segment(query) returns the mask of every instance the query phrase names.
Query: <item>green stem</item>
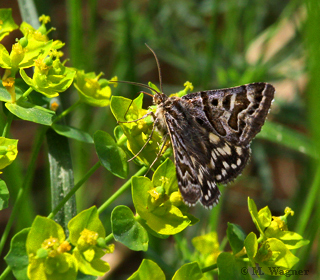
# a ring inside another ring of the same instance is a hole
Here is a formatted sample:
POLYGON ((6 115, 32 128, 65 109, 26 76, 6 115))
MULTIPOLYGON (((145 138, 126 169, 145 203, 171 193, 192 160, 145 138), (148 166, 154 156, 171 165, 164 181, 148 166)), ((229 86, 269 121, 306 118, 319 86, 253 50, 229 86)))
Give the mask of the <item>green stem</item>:
POLYGON ((201 269, 202 273, 204 273, 212 270, 217 269, 217 264, 214 264, 212 265, 201 269))
POLYGON ((112 233, 108 235, 105 239, 106 244, 110 242, 114 239, 113 233, 112 233))
POLYGON ((33 91, 33 88, 31 87, 29 87, 29 89, 23 93, 23 94, 18 100, 22 99, 27 98, 29 94, 33 91))
POLYGON ((135 174, 124 184, 107 200, 104 204, 99 207, 98 211, 99 215, 101 213, 115 200, 124 192, 131 186, 131 181, 133 176, 139 176, 145 173, 148 169, 147 167, 143 167, 135 174))
POLYGON ((117 143, 119 146, 123 144, 127 141, 127 138, 125 134, 123 134, 117 142, 117 143))
POLYGON ((3 272, 0 276, 0 280, 4 280, 9 273, 10 273, 11 269, 12 268, 8 266, 3 272))
POLYGON ((228 241, 228 240, 227 236, 225 236, 220 244, 219 248, 221 252, 222 251, 224 250, 226 245, 227 245, 228 241))
POLYGON ((10 112, 8 112, 7 120, 5 126, 3 130, 2 137, 7 137, 9 133, 10 128, 13 118, 13 114, 10 112))
POLYGON ((20 209, 20 206, 22 202, 25 197, 25 194, 29 188, 30 184, 31 184, 34 172, 36 160, 40 149, 44 140, 46 131, 47 131, 47 127, 42 126, 39 132, 37 137, 33 148, 32 155, 25 178, 21 187, 19 190, 16 200, 13 207, 12 212, 11 214, 0 241, 0 256, 3 249, 8 236, 12 225, 17 213, 20 209))
POLYGON ((74 110, 81 104, 80 100, 79 100, 76 102, 67 109, 64 111, 59 115, 55 118, 52 124, 52 125, 56 123, 56 122, 60 120, 68 114, 74 110))
POLYGON ((55 208, 48 216, 49 219, 52 219, 57 213, 65 204, 78 189, 82 186, 84 182, 88 180, 88 179, 101 165, 100 161, 99 163, 98 161, 85 175, 72 189, 60 202, 55 208))
POLYGON ((312 183, 311 188, 308 192, 307 198, 304 200, 304 204, 303 208, 300 212, 301 214, 297 223, 297 225, 295 231, 300 234, 303 235, 305 231, 308 221, 309 221, 312 214, 313 209, 316 207, 318 199, 318 195, 320 190, 320 165, 317 163, 318 166, 316 172, 315 177, 312 183))

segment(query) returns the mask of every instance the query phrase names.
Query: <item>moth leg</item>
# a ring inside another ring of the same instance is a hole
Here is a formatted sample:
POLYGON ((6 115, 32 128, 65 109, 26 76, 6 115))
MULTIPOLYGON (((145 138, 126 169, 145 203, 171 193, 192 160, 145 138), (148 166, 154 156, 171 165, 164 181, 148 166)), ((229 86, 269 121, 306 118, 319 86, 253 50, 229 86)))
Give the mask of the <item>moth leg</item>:
POLYGON ((144 176, 146 176, 149 171, 150 171, 152 167, 159 158, 160 157, 164 147, 165 146, 168 134, 164 135, 163 139, 163 143, 159 151, 159 152, 153 162, 152 162, 144 176))
POLYGON ((129 121, 117 121, 117 123, 131 123, 136 122, 145 118, 149 116, 150 115, 152 115, 155 119, 155 115, 153 111, 151 111, 149 112, 140 118, 135 120, 129 121))
POLYGON ((159 119, 155 119, 152 130, 147 140, 137 154, 134 154, 136 155, 127 161, 129 162, 136 158, 142 151, 144 149, 151 139, 153 135, 154 129, 155 131, 156 124, 158 120, 159 119))
MULTIPOLYGON (((129 109, 132 104, 134 100, 132 99, 129 106, 128 107, 124 115, 124 119, 125 118, 129 110, 129 109)), ((144 91, 142 91, 138 92, 138 94, 136 96, 141 93, 142 93, 146 94, 150 96, 150 94, 144 91)), ((122 122, 120 123, 125 123, 123 122, 122 122)))

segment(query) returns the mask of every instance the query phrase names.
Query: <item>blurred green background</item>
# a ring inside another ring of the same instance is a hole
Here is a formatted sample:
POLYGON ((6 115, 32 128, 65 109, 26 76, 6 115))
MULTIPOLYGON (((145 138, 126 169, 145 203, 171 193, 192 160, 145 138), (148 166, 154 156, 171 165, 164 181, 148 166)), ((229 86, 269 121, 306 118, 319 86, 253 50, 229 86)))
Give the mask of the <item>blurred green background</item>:
MULTIPOLYGON (((253 197, 259 209, 268 204, 274 216, 282 215, 285 207, 290 206, 295 212, 295 216, 289 219, 289 229, 295 230, 311 241, 309 245, 299 250, 300 263, 293 269, 310 269, 309 276, 291 276, 291 279, 319 279, 319 232, 320 210, 319 196, 320 174, 318 163, 320 147, 320 127, 319 123, 320 55, 320 15, 319 1, 313 0, 306 1, 210 0, 99 1, 95 0, 82 1, 72 0, 67 1, 37 0, 36 5, 38 15, 45 14, 51 17, 51 26, 57 28, 49 36, 67 43, 62 50, 69 60, 66 65, 98 73, 103 72, 107 80, 116 75, 121 80, 146 83, 150 81, 158 85, 158 74, 155 59, 144 43, 146 43, 155 51, 160 61, 164 91, 168 94, 181 90, 185 81, 192 82, 196 91, 235 86, 252 82, 269 82, 276 87, 275 99, 265 129, 252 145, 252 160, 238 179, 227 187, 221 187, 223 195, 219 206, 208 212, 199 205, 191 211, 201 220, 198 224, 175 237, 164 241, 154 240, 146 253, 132 252, 117 244, 115 253, 107 257, 112 268, 105 279, 124 279, 137 269, 142 259, 147 257, 156 260, 168 275, 182 265, 181 259, 193 250, 190 241, 193 237, 217 229, 220 241, 224 238, 227 222, 239 224, 248 233, 255 230, 247 209, 247 196, 253 197)), ((47 215, 50 211, 48 163, 45 144, 38 160, 33 186, 26 201, 25 211, 17 221, 15 230, 30 225, 35 214, 47 215)), ((82 210, 94 204, 101 205, 124 181, 116 178, 101 168, 77 194, 77 209, 82 210)), ((6 181, 14 196, 14 188, 22 180, 21 175, 26 167, 31 150, 36 125, 16 120, 12 126, 12 136, 19 139, 19 159, 6 169, 6 181)), ((67 119, 69 124, 87 131, 92 135, 98 128, 112 134, 116 123, 109 108, 95 108, 84 105, 67 119)), ((97 160, 94 147, 87 144, 71 142, 76 183, 97 160)), ((141 88, 119 84, 112 94, 133 98, 141 88)), ((1 0, 0 8, 12 8, 15 20, 19 25, 22 20, 17 0, 1 0)), ((61 95, 65 109, 79 98, 73 87, 61 95)), ((126 193, 113 205, 124 204, 132 207, 131 193, 126 193)), ((0 214, 0 228, 4 227, 10 213, 9 208, 0 214)), ((4 43, 8 49, 20 35, 17 30, 4 43)), ((113 207, 101 217, 108 231, 110 224, 109 218, 113 207)), ((151 104, 152 98, 145 96, 145 107, 151 104)), ((137 170, 136 166, 130 165, 131 175, 137 170)))

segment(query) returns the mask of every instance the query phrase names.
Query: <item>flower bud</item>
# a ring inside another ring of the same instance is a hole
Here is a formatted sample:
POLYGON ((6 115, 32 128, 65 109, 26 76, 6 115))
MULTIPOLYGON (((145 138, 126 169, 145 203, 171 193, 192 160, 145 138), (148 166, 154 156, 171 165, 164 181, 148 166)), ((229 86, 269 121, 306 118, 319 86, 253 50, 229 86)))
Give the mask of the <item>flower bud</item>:
POLYGON ((22 47, 23 48, 24 48, 28 45, 28 41, 27 37, 22 37, 19 41, 19 42, 22 47))

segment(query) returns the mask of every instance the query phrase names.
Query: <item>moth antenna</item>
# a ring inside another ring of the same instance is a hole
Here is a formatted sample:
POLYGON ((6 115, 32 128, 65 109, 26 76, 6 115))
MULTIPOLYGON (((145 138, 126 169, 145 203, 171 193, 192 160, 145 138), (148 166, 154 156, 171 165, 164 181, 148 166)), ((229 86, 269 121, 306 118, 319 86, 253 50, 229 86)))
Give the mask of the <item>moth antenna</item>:
MULTIPOLYGON (((133 82, 127 81, 120 81, 122 80, 112 81, 111 80, 107 82, 112 83, 121 83, 130 84, 146 88, 152 91, 153 92, 160 94, 161 93, 151 87, 147 85, 140 83, 133 82)), ((154 96, 148 93, 144 92, 146 94, 153 97, 154 96)))
POLYGON ((159 61, 154 51, 145 43, 145 44, 153 54, 155 58, 157 65, 159 77, 160 89, 161 93, 163 93, 162 80, 161 70, 160 66, 159 61))

